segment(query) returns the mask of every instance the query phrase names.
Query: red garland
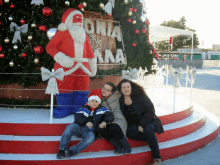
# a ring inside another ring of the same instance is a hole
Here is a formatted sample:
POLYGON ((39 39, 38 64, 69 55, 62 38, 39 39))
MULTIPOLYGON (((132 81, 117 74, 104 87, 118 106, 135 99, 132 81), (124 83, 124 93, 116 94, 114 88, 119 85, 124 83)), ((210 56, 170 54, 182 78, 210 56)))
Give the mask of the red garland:
POLYGON ((3 5, 3 0, 0 0, 0 5, 3 5))

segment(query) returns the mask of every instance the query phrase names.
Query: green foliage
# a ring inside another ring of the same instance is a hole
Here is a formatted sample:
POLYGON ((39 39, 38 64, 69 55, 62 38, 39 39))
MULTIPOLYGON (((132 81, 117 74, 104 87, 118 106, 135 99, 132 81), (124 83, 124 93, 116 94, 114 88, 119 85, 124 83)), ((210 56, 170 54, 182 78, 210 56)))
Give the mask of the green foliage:
MULTIPOLYGON (((192 47, 192 37, 190 36, 175 36, 177 37, 173 37, 173 50, 177 50, 177 48, 182 48, 184 46, 189 46, 189 48, 192 47)), ((178 21, 171 20, 167 22, 165 21, 160 25, 165 26, 180 29, 187 30, 195 32, 196 31, 185 26, 186 20, 184 16, 178 21)), ((159 42, 158 49, 159 50, 168 50, 170 46, 167 45, 167 42, 163 41, 161 42, 159 42)), ((199 43, 199 42, 198 38, 196 34, 194 34, 193 39, 193 47, 196 48, 198 47, 199 43)))
MULTIPOLYGON (((10 3, 5 3, 0 6, 0 45, 3 49, 0 54, 4 53, 5 57, 0 59, 0 84, 10 84, 17 83, 25 87, 34 86, 42 82, 40 71, 41 67, 44 67, 50 70, 52 70, 54 63, 53 58, 49 55, 47 53, 45 48, 49 41, 46 31, 39 31, 39 25, 45 25, 49 31, 50 28, 56 28, 60 24, 63 12, 69 8, 74 8, 78 9, 78 4, 85 2, 82 0, 69 0, 70 4, 69 6, 65 5, 65 0, 44 0, 44 5, 31 5, 31 0, 20 1, 16 0, 10 0, 10 3), (28 33, 21 33, 21 43, 18 39, 14 45, 12 41, 15 31, 10 31, 10 26, 11 22, 16 23, 20 28, 22 25, 20 20, 25 20, 25 24, 28 24, 28 33), (52 9, 52 15, 48 16, 43 15, 42 12, 43 7, 48 7, 52 9), (42 46, 44 51, 42 53, 38 54, 34 52, 34 46, 42 46), (7 37, 11 41, 8 43, 3 42, 7 37), (26 53, 27 55, 24 59, 21 55, 22 53, 26 53), (16 8, 10 8, 10 4, 14 4, 16 8), (9 64, 12 60, 14 64, 12 68, 9 64), (28 36, 33 36, 32 40, 28 40, 28 36), (16 50, 12 47, 15 45, 19 46, 16 50), (39 63, 33 62, 37 58, 39 59, 39 63), (9 22, 9 17, 13 17, 13 20, 9 22), (20 73, 18 74, 12 74, 8 75, 7 73, 20 73), (30 26, 36 23, 36 27, 30 26)), ((123 0, 120 1, 116 0, 113 15, 114 20, 120 21, 123 37, 124 47, 121 42, 117 42, 117 48, 125 48, 124 53, 127 58, 127 67, 136 68, 148 66, 146 68, 150 71, 154 55, 150 53, 152 46, 148 44, 148 39, 145 33, 142 32, 142 29, 148 29, 148 25, 140 20, 143 7, 138 0, 129 1, 126 5, 123 0), (138 12, 133 12, 132 16, 128 16, 129 7, 136 8, 138 12), (132 24, 131 22, 126 22, 129 17, 132 21, 136 19, 136 24, 132 24), (136 47, 131 46, 133 43, 137 43, 136 47), (139 33, 134 33, 138 28, 139 33)), ((85 10, 99 12, 103 14, 106 14, 104 10, 100 9, 99 4, 101 3, 106 4, 109 0, 86 0, 87 6, 85 10)), ((97 75, 102 75, 115 74, 119 73, 119 69, 114 69, 110 71, 98 71, 97 75)))

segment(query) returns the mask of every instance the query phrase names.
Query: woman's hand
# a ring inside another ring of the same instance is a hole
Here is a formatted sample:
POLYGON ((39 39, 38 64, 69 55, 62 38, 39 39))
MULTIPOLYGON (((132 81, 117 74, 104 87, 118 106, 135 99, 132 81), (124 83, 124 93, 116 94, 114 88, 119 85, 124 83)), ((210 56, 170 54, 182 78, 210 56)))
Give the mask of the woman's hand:
POLYGON ((102 128, 106 128, 106 122, 101 122, 103 123, 99 124, 99 127, 102 128))
POLYGON ((91 130, 93 126, 93 123, 89 122, 85 125, 88 126, 91 130))
POLYGON ((138 129, 139 132, 143 133, 143 127, 139 126, 138 129))

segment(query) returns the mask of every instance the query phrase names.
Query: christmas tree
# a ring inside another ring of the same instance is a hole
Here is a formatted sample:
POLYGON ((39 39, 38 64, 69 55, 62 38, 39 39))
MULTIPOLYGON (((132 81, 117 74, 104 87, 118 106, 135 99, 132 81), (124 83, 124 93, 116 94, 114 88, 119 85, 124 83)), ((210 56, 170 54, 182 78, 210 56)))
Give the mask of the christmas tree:
POLYGON ((151 70, 151 67, 154 55, 150 53, 152 48, 148 41, 148 32, 149 22, 144 15, 144 2, 137 0, 92 0, 76 0, 66 1, 62 0, 58 1, 54 0, 28 0, 24 1, 8 0, 0 0, 0 59, 1 75, 0 73, 1 84, 10 84, 17 83, 25 87, 34 86, 43 81, 40 74, 42 66, 50 70, 53 68, 54 60, 46 52, 45 48, 50 38, 47 36, 58 26, 61 21, 61 18, 64 11, 69 8, 74 8, 80 10, 83 14, 87 11, 99 13, 102 15, 113 19, 115 26, 120 26, 122 34, 122 40, 120 41, 116 40, 116 45, 117 49, 122 49, 123 53, 127 60, 127 64, 126 67, 137 68, 142 67, 151 70), (13 73, 9 75, 6 73, 13 73), (118 25, 117 21, 120 22, 118 25))

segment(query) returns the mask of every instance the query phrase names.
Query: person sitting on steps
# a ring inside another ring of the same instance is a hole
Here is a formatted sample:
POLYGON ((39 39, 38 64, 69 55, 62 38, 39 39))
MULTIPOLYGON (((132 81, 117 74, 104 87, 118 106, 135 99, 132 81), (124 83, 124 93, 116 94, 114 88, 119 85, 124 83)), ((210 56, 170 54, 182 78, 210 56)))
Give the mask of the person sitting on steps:
POLYGON ((90 93, 88 97, 88 101, 85 105, 78 109, 78 110, 75 114, 75 119, 74 123, 67 125, 62 135, 59 146, 59 151, 56 157, 59 159, 61 159, 75 155, 86 148, 94 142, 97 134, 97 131, 98 127, 102 128, 106 127, 106 125, 111 123, 114 119, 113 113, 108 109, 100 105, 101 101, 101 89, 95 89, 90 92, 90 93), (68 146, 71 140, 72 135, 82 139, 77 145, 71 146, 68 150, 68 146))

